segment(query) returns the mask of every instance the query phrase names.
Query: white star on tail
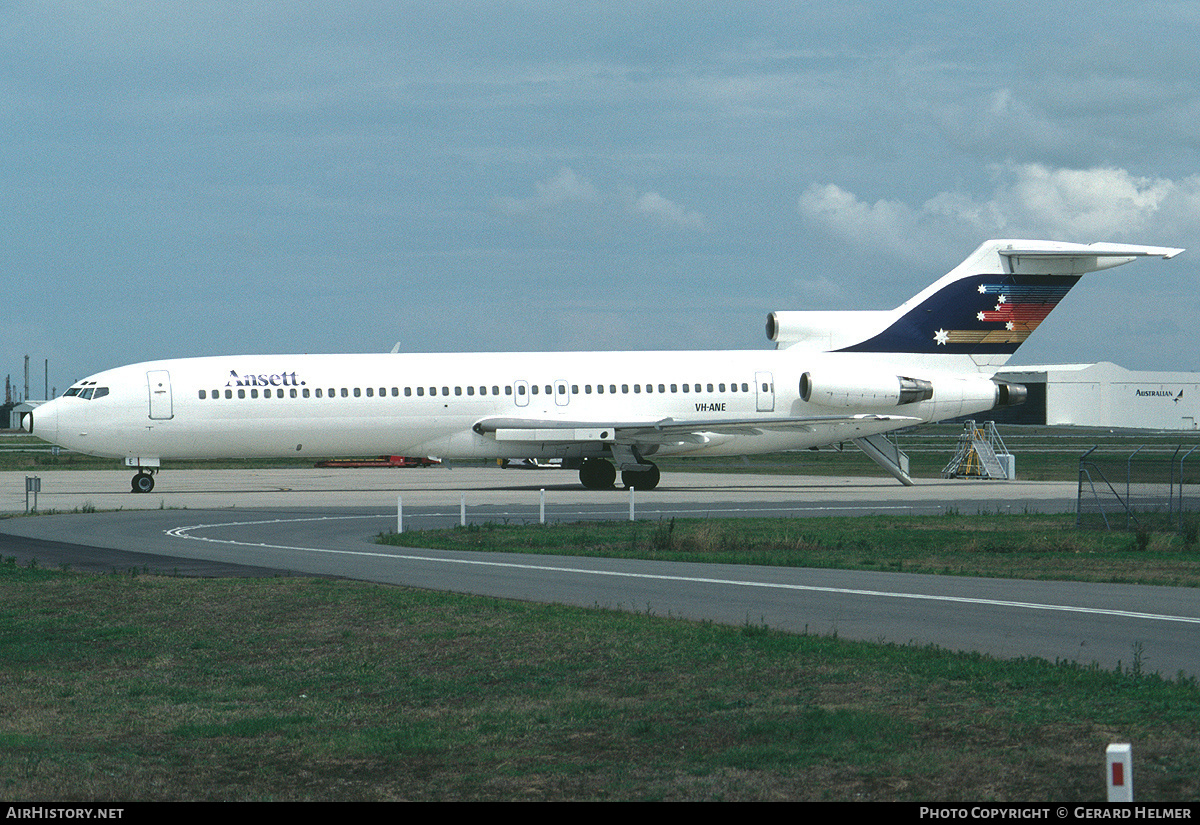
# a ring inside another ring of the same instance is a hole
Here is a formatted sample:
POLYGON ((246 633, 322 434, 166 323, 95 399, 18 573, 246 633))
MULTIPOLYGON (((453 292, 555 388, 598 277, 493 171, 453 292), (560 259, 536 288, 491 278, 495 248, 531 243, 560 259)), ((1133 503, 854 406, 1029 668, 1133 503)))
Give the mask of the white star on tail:
POLYGON ((946 345, 948 342, 949 335, 947 331, 943 329, 940 329, 934 333, 934 339, 938 345, 946 345))

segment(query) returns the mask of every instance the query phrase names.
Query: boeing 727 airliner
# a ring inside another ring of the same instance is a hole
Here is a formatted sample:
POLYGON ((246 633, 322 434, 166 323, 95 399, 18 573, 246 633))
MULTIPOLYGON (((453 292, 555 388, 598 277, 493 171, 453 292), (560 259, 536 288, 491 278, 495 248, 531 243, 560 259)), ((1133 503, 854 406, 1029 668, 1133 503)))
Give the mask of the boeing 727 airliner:
POLYGON ((683 454, 740 455, 800 449, 852 441, 901 482, 911 484, 903 456, 882 433, 1023 402, 1026 388, 992 377, 1084 274, 1147 256, 1173 258, 1181 249, 1123 244, 1073 244, 1042 241, 987 241, 955 269, 896 309, 881 311, 782 311, 769 314, 766 330, 775 350, 751 351, 274 355, 189 358, 148 362, 103 371, 74 384, 65 394, 25 414, 22 427, 45 440, 85 454, 121 458, 134 469, 133 492, 149 492, 163 460, 295 456, 428 455, 451 459, 530 457, 564 459, 588 489, 612 488, 619 469, 625 486, 653 490, 660 474, 650 457, 683 454))

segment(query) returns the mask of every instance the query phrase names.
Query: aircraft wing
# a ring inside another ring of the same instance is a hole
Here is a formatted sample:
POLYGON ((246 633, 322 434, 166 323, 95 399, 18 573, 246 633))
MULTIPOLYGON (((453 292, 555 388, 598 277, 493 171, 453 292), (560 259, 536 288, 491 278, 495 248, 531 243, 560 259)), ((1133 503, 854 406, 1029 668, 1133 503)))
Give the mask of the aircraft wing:
POLYGON ((846 415, 783 417, 759 417, 739 419, 680 419, 668 418, 638 421, 575 421, 563 419, 538 419, 498 417, 481 419, 472 426, 475 432, 492 436, 500 441, 524 441, 572 443, 582 441, 612 443, 705 443, 705 434, 726 435, 760 435, 767 431, 782 430, 809 432, 853 423, 870 421, 919 422, 919 417, 882 414, 846 415))

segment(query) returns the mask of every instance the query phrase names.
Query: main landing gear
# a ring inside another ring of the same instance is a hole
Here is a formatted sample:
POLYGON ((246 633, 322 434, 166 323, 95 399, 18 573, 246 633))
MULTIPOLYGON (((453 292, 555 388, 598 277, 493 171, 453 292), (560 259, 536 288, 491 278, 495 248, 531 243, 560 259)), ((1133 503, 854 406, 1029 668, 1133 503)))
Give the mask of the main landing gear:
MULTIPOLYGON (((617 472, 612 463, 605 459, 589 458, 583 461, 579 471, 580 481, 586 489, 610 489, 614 484, 617 472)), ((621 472, 622 482, 626 488, 635 488, 639 490, 653 490, 660 482, 660 472, 656 465, 643 460, 639 469, 626 469, 621 472)))
POLYGON ((131 483, 132 493, 148 493, 152 491, 155 484, 152 472, 145 469, 140 469, 138 473, 133 476, 131 483))

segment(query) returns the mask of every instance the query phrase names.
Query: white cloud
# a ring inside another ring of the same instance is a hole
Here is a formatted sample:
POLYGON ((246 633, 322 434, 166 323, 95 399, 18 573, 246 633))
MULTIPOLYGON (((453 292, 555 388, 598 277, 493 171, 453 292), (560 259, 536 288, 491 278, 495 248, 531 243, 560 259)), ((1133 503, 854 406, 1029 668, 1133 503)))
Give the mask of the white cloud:
POLYGON ((654 192, 648 192, 638 197, 631 207, 632 211, 648 216, 665 225, 688 229, 704 230, 706 226, 703 216, 697 212, 688 210, 654 192))
POLYGON ((595 201, 597 197, 596 189, 589 180, 580 176, 568 167, 563 167, 555 177, 535 184, 535 195, 528 198, 520 199, 509 197, 498 198, 496 202, 497 208, 503 213, 510 216, 523 215, 555 208, 570 203, 585 203, 595 201))
POLYGON ((968 246, 986 236, 1039 237, 1082 242, 1102 240, 1177 243, 1200 230, 1200 174, 1177 180, 1140 177, 1120 168, 1055 169, 1039 164, 1009 164, 993 167, 998 183, 988 198, 979 198, 963 192, 940 192, 917 207, 893 199, 867 203, 835 184, 811 184, 798 199, 800 213, 837 235, 864 245, 889 251, 906 258, 927 257, 931 249, 968 246))
POLYGON ((616 217, 623 214, 649 220, 656 224, 687 230, 704 231, 708 227, 702 213, 686 208, 655 192, 649 191, 639 194, 633 190, 627 190, 622 194, 601 191, 589 180, 568 167, 563 167, 555 177, 535 184, 535 194, 527 198, 500 197, 495 200, 495 209, 510 217, 533 215, 550 215, 572 207, 584 206, 596 209, 606 217, 616 217))

